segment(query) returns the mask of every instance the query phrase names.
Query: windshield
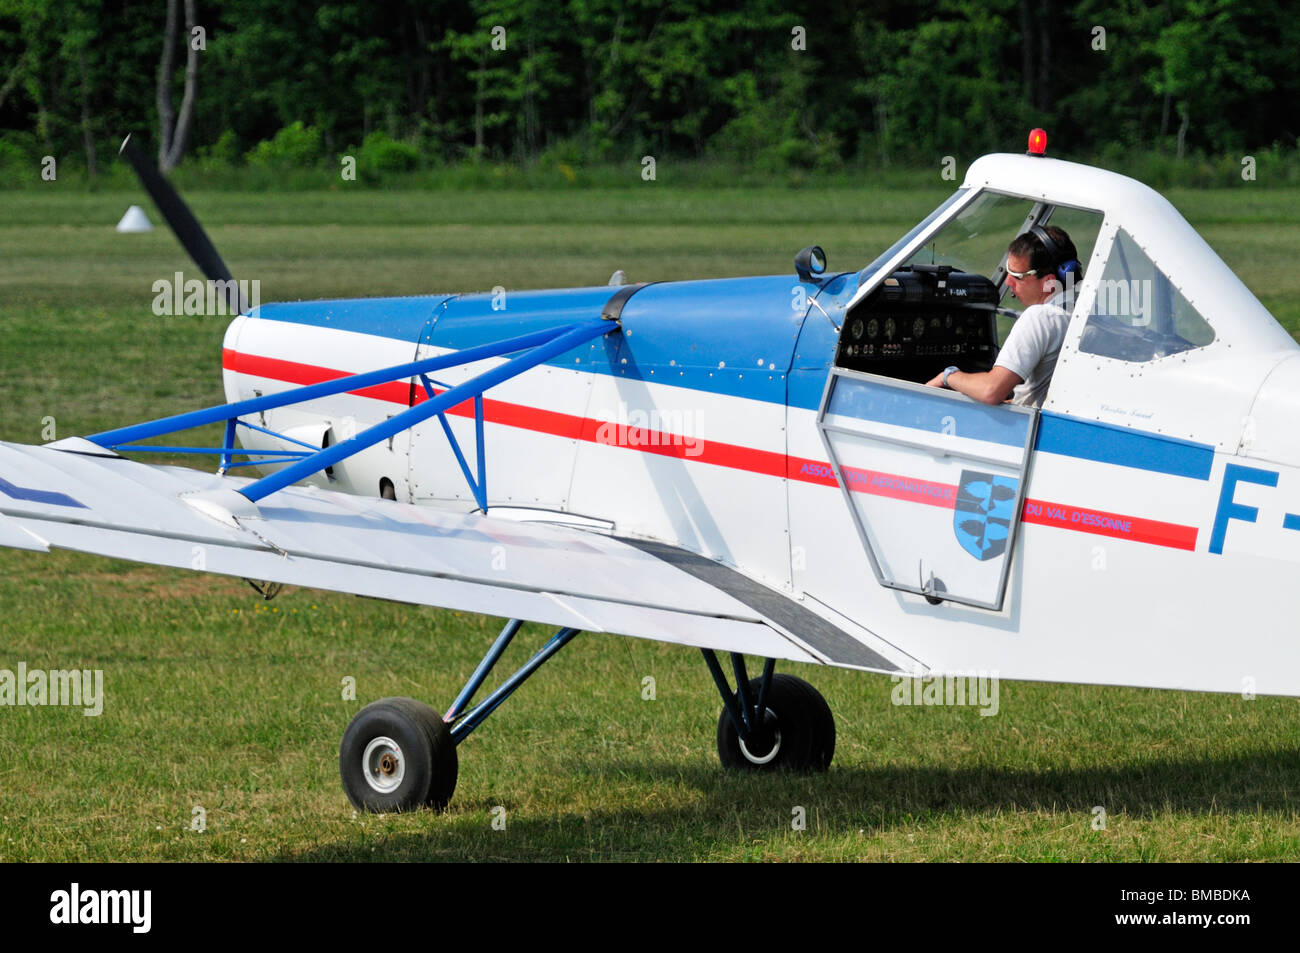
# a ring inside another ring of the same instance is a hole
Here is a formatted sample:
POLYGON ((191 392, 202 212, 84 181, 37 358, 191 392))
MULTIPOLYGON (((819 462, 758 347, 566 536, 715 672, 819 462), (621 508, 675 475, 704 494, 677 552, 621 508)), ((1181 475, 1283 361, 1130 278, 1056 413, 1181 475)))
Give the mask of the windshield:
POLYGON ((1003 343, 1015 319, 1024 307, 1005 284, 1003 268, 1009 243, 1036 223, 1063 227, 1075 244, 1080 262, 1086 262, 1090 257, 1102 219, 1100 212, 1046 204, 1039 200, 984 190, 908 258, 904 266, 949 266, 955 270, 985 276, 999 285, 998 342, 1003 343))
POLYGON ((890 260, 910 244, 938 218, 959 200, 967 194, 968 190, 964 187, 959 189, 919 223, 859 272, 858 277, 858 287, 862 286, 890 260))
POLYGON ((992 277, 1001 263, 1009 242, 1028 228, 1035 204, 1032 200, 986 191, 981 194, 908 259, 905 265, 949 265, 955 270, 992 277))

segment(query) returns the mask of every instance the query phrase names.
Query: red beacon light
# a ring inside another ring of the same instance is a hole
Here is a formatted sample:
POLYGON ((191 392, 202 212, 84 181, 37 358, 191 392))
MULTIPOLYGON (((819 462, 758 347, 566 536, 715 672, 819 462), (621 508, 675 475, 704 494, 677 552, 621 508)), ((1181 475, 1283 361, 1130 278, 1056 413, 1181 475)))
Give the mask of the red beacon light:
POLYGON ((1044 157, 1047 143, 1047 135, 1044 129, 1040 128, 1035 128, 1029 133, 1027 155, 1040 157, 1044 157))

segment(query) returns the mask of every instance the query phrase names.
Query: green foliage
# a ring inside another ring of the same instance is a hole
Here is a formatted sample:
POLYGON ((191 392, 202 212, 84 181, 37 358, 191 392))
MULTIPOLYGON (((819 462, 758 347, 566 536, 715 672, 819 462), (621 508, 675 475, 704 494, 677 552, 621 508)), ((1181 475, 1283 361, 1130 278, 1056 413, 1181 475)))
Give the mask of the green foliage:
POLYGON ((10 132, 0 137, 0 182, 8 186, 24 179, 38 179, 39 154, 34 135, 15 132, 10 132))
POLYGON ((1126 174, 1158 189, 1179 187, 1190 188, 1243 189, 1284 189, 1300 185, 1300 144, 1293 143, 1288 147, 1277 144, 1245 154, 1210 154, 1199 150, 1189 151, 1181 160, 1173 153, 1160 150, 1127 150, 1114 143, 1093 160, 1095 164, 1126 174), (1247 179, 1242 175, 1247 167, 1246 160, 1253 160, 1253 178, 1247 179))
POLYGON ((16 145, 6 139, 0 139, 0 181, 6 185, 25 176, 31 175, 36 167, 16 145))
POLYGON ((1247 36, 1249 12, 1233 0, 1189 0, 1185 18, 1164 27, 1149 47, 1157 62, 1144 78, 1156 94, 1172 98, 1183 130, 1195 123, 1206 130, 1209 139, 1229 148, 1239 148, 1245 144, 1232 114, 1249 107, 1250 102, 1273 89, 1273 81, 1260 73, 1261 54, 1247 36))
POLYGON ((211 147, 204 151, 203 155, 214 164, 220 164, 228 166, 236 165, 240 159, 240 155, 237 138, 233 130, 226 129, 211 147))
MULTIPOLYGON (((1078 158, 1112 149, 1159 151, 1190 167, 1198 157, 1254 154, 1280 141, 1286 153, 1300 131, 1292 120, 1300 79, 1292 61, 1300 42, 1300 22, 1281 0, 1086 0, 1067 6, 1056 0, 918 0, 904 8, 869 0, 804 13, 778 0, 754 0, 720 9, 702 0, 573 0, 448 0, 376 5, 360 0, 229 0, 201 11, 209 40, 200 65, 191 158, 215 175, 247 154, 254 169, 318 168, 322 158, 373 140, 371 175, 385 177, 461 160, 536 166, 556 180, 581 181, 586 167, 639 160, 716 160, 762 172, 823 173, 838 166, 908 164, 934 169, 949 154, 961 164, 988 150, 1019 150, 1030 126, 1048 127, 1052 154, 1078 158)), ((101 0, 0 0, 0 131, 27 132, 46 153, 104 173, 124 133, 155 130, 161 17, 101 0)), ((1204 170, 1172 167, 1167 174, 1179 180, 1207 178, 1204 170)), ((185 66, 180 58, 171 81, 179 87, 185 66)))
POLYGON ((359 169, 364 172, 380 173, 403 172, 415 169, 420 163, 420 151, 418 147, 408 142, 397 141, 382 131, 375 131, 365 138, 357 156, 359 169))
POLYGON ((246 160, 252 166, 276 169, 300 168, 314 166, 321 161, 321 135, 318 129, 306 126, 299 120, 284 127, 272 138, 261 142, 247 153, 246 160))
POLYGON ((835 169, 841 165, 840 141, 834 133, 818 132, 813 124, 815 117, 815 99, 811 94, 806 61, 791 52, 782 69, 764 82, 765 89, 760 90, 758 78, 747 72, 724 82, 727 99, 734 116, 710 141, 709 150, 713 155, 736 162, 750 162, 758 170, 775 174, 790 170, 835 169))
POLYGON ((1008 22, 1016 6, 1011 0, 998 0, 983 6, 967 2, 943 2, 935 18, 909 29, 885 31, 866 24, 860 32, 864 56, 884 64, 877 74, 858 88, 873 100, 873 114, 882 158, 932 162, 937 165, 942 155, 974 155, 1005 147, 1007 131, 1022 126, 1029 130, 1032 115, 1016 108, 1019 98, 1015 81, 1000 68, 1003 60, 1017 40, 1008 22))

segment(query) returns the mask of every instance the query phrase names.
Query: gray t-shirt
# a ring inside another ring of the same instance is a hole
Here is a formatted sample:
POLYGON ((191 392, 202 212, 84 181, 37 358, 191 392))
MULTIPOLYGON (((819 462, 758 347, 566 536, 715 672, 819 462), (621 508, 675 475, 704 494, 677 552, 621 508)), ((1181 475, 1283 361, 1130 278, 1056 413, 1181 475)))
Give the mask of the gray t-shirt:
POLYGON ((1064 293, 1055 296, 1047 302, 1026 308, 1011 329, 995 363, 1021 377, 1024 382, 1013 389, 1012 402, 1019 405, 1040 407, 1045 397, 1071 316, 1062 306, 1064 293))

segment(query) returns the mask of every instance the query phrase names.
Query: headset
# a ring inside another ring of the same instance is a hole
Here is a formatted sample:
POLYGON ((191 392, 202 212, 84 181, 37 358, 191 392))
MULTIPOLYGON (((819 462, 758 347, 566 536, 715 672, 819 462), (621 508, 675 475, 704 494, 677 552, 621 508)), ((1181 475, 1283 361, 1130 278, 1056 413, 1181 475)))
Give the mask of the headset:
POLYGON ((1081 278, 1081 265, 1078 260, 1073 258, 1063 261, 1064 253, 1043 226, 1035 224, 1029 232, 1039 239, 1055 265, 1054 272, 1060 281, 1068 288, 1081 278))

